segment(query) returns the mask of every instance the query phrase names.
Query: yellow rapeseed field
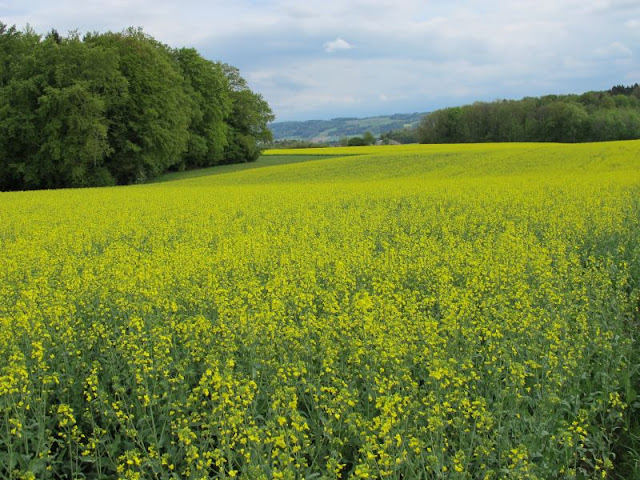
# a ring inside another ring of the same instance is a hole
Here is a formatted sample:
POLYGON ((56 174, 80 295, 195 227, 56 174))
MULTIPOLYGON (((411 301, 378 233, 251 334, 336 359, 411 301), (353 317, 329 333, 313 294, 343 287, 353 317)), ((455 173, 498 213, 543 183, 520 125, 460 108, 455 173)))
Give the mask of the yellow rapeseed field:
MULTIPOLYGON (((347 155, 148 185, 97 189, 0 193, 0 477, 10 479, 326 479, 335 478, 444 479, 510 479, 615 478, 620 439, 636 399, 640 260, 640 141, 576 145, 526 144, 374 147, 307 150, 304 154, 347 155)), ((260 162, 295 153, 301 151, 270 151, 260 162)))

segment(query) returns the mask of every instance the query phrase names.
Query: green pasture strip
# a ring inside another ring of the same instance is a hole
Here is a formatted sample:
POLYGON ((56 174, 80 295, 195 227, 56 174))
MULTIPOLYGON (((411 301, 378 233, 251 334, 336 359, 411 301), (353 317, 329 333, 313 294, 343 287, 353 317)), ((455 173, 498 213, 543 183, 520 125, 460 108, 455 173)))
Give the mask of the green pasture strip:
POLYGON ((298 153, 296 154, 285 154, 281 155, 267 154, 261 156, 257 161, 245 163, 226 165, 221 165, 205 168, 186 171, 166 173, 148 183, 159 183, 176 181, 213 175, 219 175, 246 171, 261 168, 277 166, 324 159, 333 158, 339 155, 321 154, 306 155, 298 153))

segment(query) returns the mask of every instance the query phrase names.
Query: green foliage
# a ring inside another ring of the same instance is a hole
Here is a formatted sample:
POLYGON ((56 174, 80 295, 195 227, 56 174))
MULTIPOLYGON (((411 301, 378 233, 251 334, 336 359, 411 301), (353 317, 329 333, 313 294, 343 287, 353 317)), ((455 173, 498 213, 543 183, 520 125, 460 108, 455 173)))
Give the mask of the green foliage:
POLYGON ((270 142, 269 147, 270 148, 294 149, 305 148, 315 148, 328 147, 329 144, 322 142, 315 142, 300 140, 275 140, 270 142))
POLYGON ((461 107, 442 109, 425 116, 417 129, 418 140, 423 143, 510 142, 524 141, 572 143, 577 142, 636 139, 640 137, 640 87, 636 85, 631 87, 615 87, 609 92, 590 92, 580 95, 550 95, 539 98, 525 98, 519 101, 503 100, 490 103, 479 102, 461 107))
POLYGON ((224 150, 228 143, 228 127, 225 121, 230 116, 232 104, 225 75, 220 65, 205 59, 198 54, 196 50, 183 48, 174 52, 173 55, 180 67, 185 80, 185 89, 191 101, 188 145, 181 166, 187 169, 201 167, 212 166, 222 162, 224 157, 224 150))
POLYGON ((342 146, 366 146, 373 145, 376 140, 372 133, 370 131, 366 131, 363 136, 357 136, 342 140, 341 141, 342 146))
POLYGON ((29 34, 21 39, 29 45, 19 57, 22 62, 10 71, 10 79, 4 87, 0 99, 3 114, 0 123, 0 163, 3 188, 50 188, 62 186, 86 186, 94 184, 93 172, 103 168, 104 161, 111 151, 107 138, 108 123, 103 92, 118 82, 116 64, 108 53, 102 49, 88 49, 75 34, 63 40, 49 34, 42 42, 29 34))
POLYGON ((403 128, 396 130, 386 132, 380 136, 380 138, 383 144, 389 144, 393 143, 406 144, 417 143, 417 133, 415 128, 403 128))
POLYGON ((256 160, 264 142, 271 138, 266 124, 273 119, 269 106, 261 97, 250 90, 236 69, 206 60, 193 49, 172 50, 139 30, 131 28, 120 33, 93 33, 81 38, 76 32, 62 38, 55 30, 43 37, 30 30, 21 32, 0 22, 0 189, 7 190, 90 186, 137 183, 153 178, 167 171, 256 160))
POLYGON ((138 30, 130 29, 122 33, 110 33, 88 36, 87 44, 108 48, 118 59, 120 72, 126 80, 126 89, 109 98, 107 114, 110 120, 109 141, 114 151, 109 160, 110 169, 119 183, 139 182, 162 173, 178 162, 188 145, 189 103, 183 87, 183 78, 168 49, 138 30))
POLYGON ((353 137, 348 140, 348 146, 363 146, 367 145, 362 137, 353 137))
POLYGON ((376 138, 375 137, 370 131, 366 131, 363 135, 362 138, 365 145, 372 145, 376 142, 376 138))
POLYGON ((231 113, 228 119, 230 140, 224 155, 225 163, 251 162, 257 160, 264 145, 272 141, 272 134, 268 127, 269 122, 273 121, 275 117, 266 101, 258 94, 253 92, 249 89, 245 80, 241 77, 237 68, 221 62, 220 66, 225 74, 228 81, 228 92, 230 96, 232 105, 231 113))

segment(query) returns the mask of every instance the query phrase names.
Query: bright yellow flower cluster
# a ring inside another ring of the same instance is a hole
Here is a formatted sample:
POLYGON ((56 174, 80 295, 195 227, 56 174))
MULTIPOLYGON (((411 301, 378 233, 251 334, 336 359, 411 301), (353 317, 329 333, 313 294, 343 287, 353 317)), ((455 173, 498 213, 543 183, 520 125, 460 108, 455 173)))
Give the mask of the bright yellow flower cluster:
POLYGON ((348 156, 133 187, 0 194, 0 478, 247 479, 347 478, 434 479, 609 478, 614 465, 614 434, 630 413, 640 278, 640 142, 580 145, 507 144, 503 145, 367 147, 304 152, 348 156))

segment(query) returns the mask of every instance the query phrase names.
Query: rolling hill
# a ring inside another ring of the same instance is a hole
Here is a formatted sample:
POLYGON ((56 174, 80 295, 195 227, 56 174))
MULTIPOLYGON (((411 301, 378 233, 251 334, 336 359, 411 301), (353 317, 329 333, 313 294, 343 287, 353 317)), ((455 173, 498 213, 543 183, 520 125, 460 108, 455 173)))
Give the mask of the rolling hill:
POLYGON ((408 114, 398 114, 360 118, 337 118, 329 120, 292 121, 284 122, 275 122, 269 125, 273 133, 274 140, 297 140, 321 142, 334 142, 343 137, 359 136, 368 131, 377 136, 388 131, 417 126, 425 113, 410 113, 408 114))

